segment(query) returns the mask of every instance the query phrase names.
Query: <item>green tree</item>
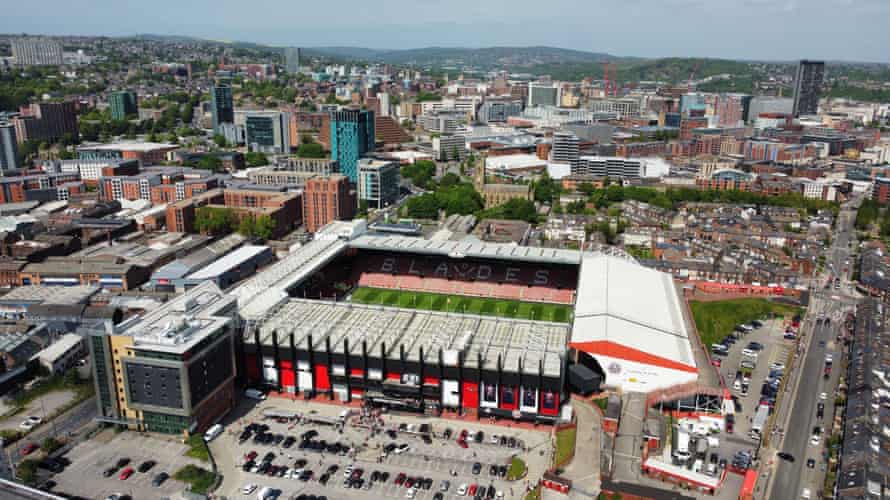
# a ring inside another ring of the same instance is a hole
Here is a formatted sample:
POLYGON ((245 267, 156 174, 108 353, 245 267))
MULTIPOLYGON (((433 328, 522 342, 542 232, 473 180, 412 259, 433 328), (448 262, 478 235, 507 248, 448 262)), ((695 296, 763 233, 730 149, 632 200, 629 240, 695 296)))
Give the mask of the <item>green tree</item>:
POLYGON ((439 184, 440 187, 445 188, 453 186, 461 183, 461 179, 458 175, 451 172, 448 172, 440 179, 439 184))
POLYGON ((63 443, 53 437, 45 437, 41 443, 40 447, 43 452, 49 454, 57 450, 63 446, 63 443))
POLYGON ((523 220, 532 223, 536 223, 538 219, 537 213, 534 202, 525 199, 515 198, 501 205, 488 210, 482 211, 479 218, 496 218, 512 220, 523 220))
POLYGON ((296 152, 297 156, 304 158, 326 158, 326 153, 324 147, 318 143, 311 142, 309 143, 303 143, 298 147, 296 152))
POLYGON ((254 224, 254 233, 257 238, 264 240, 270 239, 274 233, 277 225, 275 219, 268 215, 262 215, 257 217, 254 224))
POLYGON ((245 216, 238 222, 237 232, 243 236, 247 238, 254 238, 256 230, 256 225, 253 217, 249 216, 245 216))
POLYGON ((250 152, 245 155, 245 162, 248 167, 255 167, 264 166, 268 164, 267 158, 265 154, 261 152, 250 152))
POLYGON ((213 139, 213 141, 218 147, 223 148, 227 146, 228 142, 224 135, 220 134, 214 134, 213 139))
POLYGON ((435 193, 427 193, 410 198, 406 204, 406 210, 409 217, 427 219, 437 219, 440 207, 439 201, 435 193))
POLYGON ((223 163, 221 159, 217 155, 207 154, 200 158, 196 163, 196 167, 200 169, 210 170, 214 172, 219 172, 224 170, 223 163))
POLYGON ((401 177, 410 179, 415 186, 426 189, 432 189, 436 186, 432 179, 436 171, 436 166, 435 162, 428 160, 419 160, 412 164, 406 165, 401 168, 401 177))
POLYGON ((232 210, 228 208, 216 207, 201 207, 196 210, 195 227, 199 232, 214 235, 220 235, 230 233, 236 225, 236 218, 232 210))
POLYGON ((368 201, 363 199, 361 201, 360 199, 358 206, 357 217, 366 217, 368 213, 368 201))
POLYGON ((545 171, 534 187, 534 199, 539 202, 551 204, 556 196, 557 198, 561 190, 561 187, 558 182, 553 180, 545 171))

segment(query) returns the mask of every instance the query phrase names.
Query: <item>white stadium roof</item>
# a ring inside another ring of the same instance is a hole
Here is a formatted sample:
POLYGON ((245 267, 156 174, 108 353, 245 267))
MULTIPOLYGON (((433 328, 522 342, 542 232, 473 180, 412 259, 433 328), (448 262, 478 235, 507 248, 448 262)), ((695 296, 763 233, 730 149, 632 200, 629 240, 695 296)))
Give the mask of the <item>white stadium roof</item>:
POLYGON ((670 275, 643 267, 628 259, 602 254, 585 254, 582 261, 571 342, 571 347, 596 357, 606 374, 606 383, 632 389, 651 390, 657 386, 672 385, 697 378, 697 370, 682 310, 682 304, 670 275))

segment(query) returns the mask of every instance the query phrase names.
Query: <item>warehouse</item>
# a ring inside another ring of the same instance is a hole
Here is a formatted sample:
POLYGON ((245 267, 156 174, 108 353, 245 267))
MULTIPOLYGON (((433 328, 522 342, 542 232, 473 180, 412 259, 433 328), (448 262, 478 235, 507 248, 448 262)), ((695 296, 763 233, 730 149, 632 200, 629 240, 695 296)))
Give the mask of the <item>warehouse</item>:
POLYGON ((280 307, 260 327, 246 333, 241 347, 248 381, 287 393, 301 393, 345 401, 360 398, 376 405, 436 414, 462 411, 472 414, 546 422, 556 421, 567 398, 563 391, 565 370, 565 347, 569 331, 568 324, 373 306, 292 299, 280 307))
POLYGON ((251 245, 245 245, 215 261, 207 266, 191 274, 182 280, 183 286, 187 289, 206 281, 212 281, 222 289, 226 289, 235 283, 255 273, 258 268, 272 262, 273 254, 269 246, 251 245))

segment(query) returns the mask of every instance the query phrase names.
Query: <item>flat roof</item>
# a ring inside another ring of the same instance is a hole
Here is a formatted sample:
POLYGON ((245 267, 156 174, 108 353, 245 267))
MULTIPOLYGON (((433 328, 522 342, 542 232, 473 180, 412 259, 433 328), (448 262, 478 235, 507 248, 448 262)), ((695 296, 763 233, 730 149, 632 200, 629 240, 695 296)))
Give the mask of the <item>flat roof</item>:
POLYGON ((557 249, 475 241, 452 241, 430 240, 424 238, 381 234, 366 234, 350 242, 350 246, 358 249, 437 255, 456 259, 465 257, 538 263, 577 265, 581 263, 581 251, 557 249))
POLYGON ((54 360, 64 355, 71 349, 84 342, 84 338, 82 336, 72 333, 67 333, 61 337, 55 342, 37 353, 36 357, 46 360, 54 360))
MULTIPOLYGON (((518 371, 521 361, 523 374, 537 374, 541 362, 546 376, 560 376, 561 356, 565 353, 570 327, 566 324, 495 317, 367 305, 345 302, 327 302, 292 298, 280 306, 260 327, 260 343, 271 344, 273 330, 281 340, 293 333, 295 346, 308 348, 308 336, 312 334, 313 350, 323 349, 329 338, 332 351, 342 352, 348 339, 350 354, 361 354, 363 341, 369 353, 379 356, 384 345, 387 359, 400 359, 400 346, 404 346, 406 360, 419 361, 421 348, 426 362, 438 363, 440 348, 443 353, 443 361, 446 365, 457 366, 458 352, 463 354, 464 366, 495 370, 499 355, 504 367, 518 371), (477 366, 481 354, 482 366, 477 366)), ((255 343, 253 336, 247 335, 244 339, 245 343, 255 343)))
POLYGON ((650 358, 667 359, 670 368, 681 366, 687 369, 695 369, 695 362, 682 310, 681 300, 675 287, 671 275, 644 267, 627 258, 598 253, 585 255, 581 265, 571 343, 584 350, 585 344, 608 343, 625 349, 621 351, 638 353, 643 363, 659 361, 650 358))
POLYGON ((175 149, 179 147, 179 145, 167 143, 143 142, 116 142, 118 143, 104 144, 84 145, 76 149, 79 151, 104 150, 109 150, 113 151, 118 150, 134 151, 147 152, 159 149, 175 149))
POLYGON ((257 245, 246 245, 235 250, 218 259, 210 264, 186 277, 188 280, 209 279, 214 278, 269 250, 269 246, 257 245))
POLYGON ((131 318, 116 326, 115 334, 133 336, 133 348, 182 354, 209 335, 216 332, 233 319, 222 312, 233 302, 234 298, 222 292, 213 281, 204 281, 197 286, 145 314, 131 318))
POLYGON ((33 303, 59 305, 67 305, 84 303, 93 295, 99 291, 100 287, 93 285, 55 286, 29 285, 16 287, 11 290, 6 294, 0 297, 0 303, 10 304, 17 303, 33 303))

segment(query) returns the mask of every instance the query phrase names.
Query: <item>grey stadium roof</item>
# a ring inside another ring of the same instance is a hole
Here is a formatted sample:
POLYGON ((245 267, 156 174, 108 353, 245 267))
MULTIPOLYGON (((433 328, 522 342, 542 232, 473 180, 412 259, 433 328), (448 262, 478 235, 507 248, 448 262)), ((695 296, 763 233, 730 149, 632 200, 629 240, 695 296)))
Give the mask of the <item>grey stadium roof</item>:
POLYGON ((417 237, 366 234, 357 238, 350 242, 350 246, 360 249, 416 253, 420 254, 437 255, 454 258, 466 257, 544 263, 577 265, 581 263, 581 251, 535 247, 528 247, 509 244, 489 243, 477 241, 446 241, 430 240, 417 237))
MULTIPOLYGON (((465 367, 477 367, 480 352, 484 369, 496 369, 498 354, 502 360, 502 366, 517 370, 521 359, 524 374, 538 374, 539 361, 543 361, 544 374, 548 376, 560 376, 560 355, 564 352, 570 329, 569 324, 519 320, 487 316, 447 313, 340 302, 334 303, 300 299, 290 299, 269 316, 260 329, 260 343, 272 344, 272 331, 277 332, 280 343, 288 343, 287 339, 293 332, 295 346, 306 348, 309 334, 313 336, 313 350, 324 350, 325 338, 330 338, 332 351, 343 352, 345 339, 349 340, 349 352, 354 355, 362 353, 362 341, 366 342, 368 354, 377 357, 385 344, 387 359, 400 359, 400 346, 404 346, 406 359, 418 361, 421 348, 426 362, 437 363, 440 348, 446 365, 456 365, 458 351, 463 353, 465 367)), ((243 339, 249 344, 255 341, 250 334, 243 339)))

